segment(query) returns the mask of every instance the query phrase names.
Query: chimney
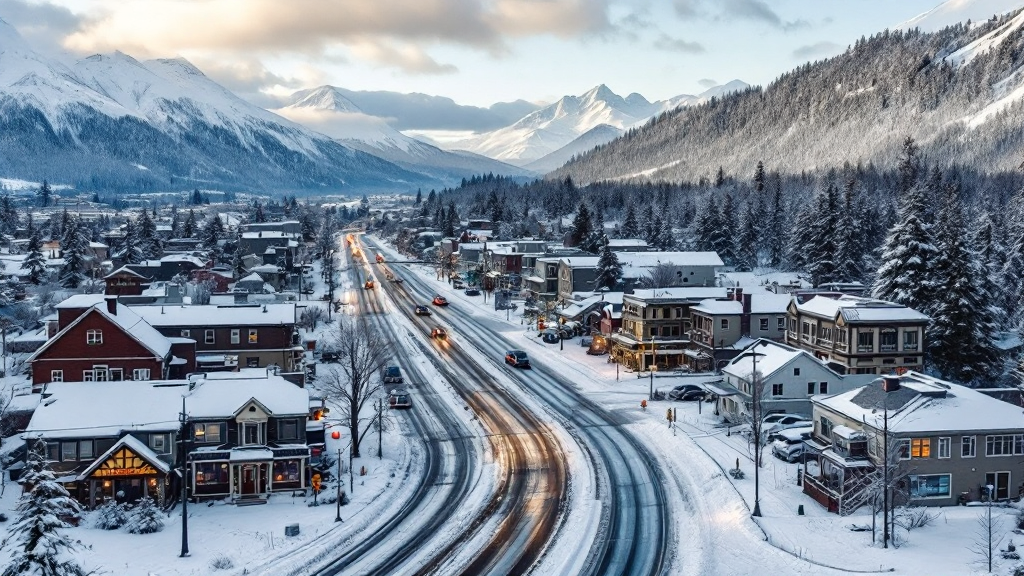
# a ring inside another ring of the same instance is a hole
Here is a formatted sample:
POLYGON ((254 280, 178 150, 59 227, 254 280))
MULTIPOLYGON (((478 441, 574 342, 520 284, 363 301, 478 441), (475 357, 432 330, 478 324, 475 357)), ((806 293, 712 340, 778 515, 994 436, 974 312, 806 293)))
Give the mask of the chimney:
POLYGON ((743 302, 743 291, 742 287, 736 287, 733 291, 733 295, 735 300, 738 302, 743 302))
POLYGON ((113 315, 117 315, 117 296, 105 296, 106 307, 108 312, 113 315))
POLYGON ((886 393, 890 393, 900 389, 900 380, 898 376, 892 375, 883 376, 882 388, 886 393))

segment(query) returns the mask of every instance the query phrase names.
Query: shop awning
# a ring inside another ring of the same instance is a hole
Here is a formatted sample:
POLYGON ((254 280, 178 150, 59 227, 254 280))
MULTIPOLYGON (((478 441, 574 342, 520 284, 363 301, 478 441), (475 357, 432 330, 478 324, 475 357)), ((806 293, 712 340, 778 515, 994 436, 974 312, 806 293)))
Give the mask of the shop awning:
POLYGON ((229 460, 233 462, 268 461, 273 460, 274 456, 273 452, 269 449, 261 448, 248 449, 243 448, 231 450, 229 460))

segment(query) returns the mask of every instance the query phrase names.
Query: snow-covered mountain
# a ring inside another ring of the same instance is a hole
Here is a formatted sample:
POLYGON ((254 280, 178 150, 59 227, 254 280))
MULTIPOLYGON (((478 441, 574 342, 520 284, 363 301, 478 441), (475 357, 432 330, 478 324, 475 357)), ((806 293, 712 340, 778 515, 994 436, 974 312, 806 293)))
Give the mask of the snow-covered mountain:
POLYGON ((904 22, 898 25, 893 29, 902 30, 908 30, 917 28, 924 32, 934 32, 942 28, 962 22, 970 21, 975 22, 988 20, 997 15, 1001 15, 1024 6, 1024 0, 947 0, 934 8, 904 22))
POLYGON ((625 132, 621 129, 607 124, 601 124, 592 128, 564 146, 524 166, 524 168, 540 173, 545 174, 560 167, 575 156, 618 138, 625 132))
POLYGON ((331 86, 322 86, 317 88, 298 91, 292 96, 290 105, 273 111, 282 116, 333 138, 346 146, 369 153, 414 171, 423 172, 447 181, 457 181, 463 177, 475 174, 492 173, 504 175, 527 175, 530 171, 478 155, 445 151, 427 143, 409 137, 395 129, 383 118, 366 114, 339 89, 331 86))
POLYGON ((0 177, 36 181, 44 179, 88 189, 125 190, 165 189, 181 187, 344 190, 358 188, 406 189, 439 183, 436 179, 342 145, 328 137, 248 103, 220 86, 182 58, 140 61, 123 54, 97 55, 69 64, 34 52, 8 23, 0 19, 0 150, 0 177))
MULTIPOLYGON (((697 96, 683 95, 663 101, 650 102, 640 94, 633 93, 623 98, 602 84, 579 96, 566 96, 554 103, 529 114, 512 125, 464 140, 450 143, 448 147, 463 149, 520 166, 526 166, 536 162, 541 166, 553 165, 557 160, 538 162, 546 156, 559 151, 587 132, 601 125, 605 125, 623 131, 642 124, 655 115, 674 108, 704 102, 712 96, 745 88, 746 83, 736 80, 727 85, 714 88, 697 96)), ((556 158, 564 156, 560 151, 556 158)))
POLYGON ((795 68, 763 88, 749 89, 725 96, 715 103, 682 108, 636 130, 629 138, 621 138, 586 153, 552 173, 552 177, 571 176, 577 184, 613 179, 688 180, 712 179, 719 168, 737 177, 752 173, 759 160, 770 170, 797 173, 858 164, 895 165, 904 139, 911 135, 930 164, 962 166, 985 171, 1014 170, 1020 165, 1020 150, 1024 148, 1024 10, 965 26, 947 27, 933 33, 886 31, 858 41, 841 55, 795 68), (822 87, 821 78, 829 78, 828 89, 822 87))

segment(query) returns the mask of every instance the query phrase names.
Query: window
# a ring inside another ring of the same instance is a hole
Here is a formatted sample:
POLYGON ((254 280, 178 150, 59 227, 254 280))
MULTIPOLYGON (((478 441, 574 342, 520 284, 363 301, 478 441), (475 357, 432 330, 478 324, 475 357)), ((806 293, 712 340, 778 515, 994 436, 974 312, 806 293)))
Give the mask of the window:
POLYGON ((897 347, 897 331, 893 328, 889 328, 887 329, 882 329, 880 333, 880 337, 879 341, 880 345, 880 350, 883 352, 889 352, 896 351, 897 347))
POLYGON ((242 425, 242 445, 257 445, 262 444, 260 436, 260 424, 253 422, 244 422, 242 425))
POLYGON ((995 456, 1018 455, 1024 454, 1024 435, 1004 435, 986 436, 986 456, 995 456))
POLYGON ((102 330, 98 329, 88 329, 86 335, 87 345, 99 345, 103 343, 102 330))
POLYGON ((205 344, 215 344, 215 331, 211 329, 207 329, 205 332, 205 344))
POLYGON ((778 317, 777 318, 777 328, 780 332, 781 331, 785 330, 786 326, 786 317, 782 316, 778 317))
POLYGON ((832 421, 828 418, 822 415, 819 419, 821 436, 825 438, 831 438, 831 434, 833 426, 832 421))
POLYGON ((816 383, 814 382, 808 382, 807 385, 807 395, 811 395, 815 394, 816 388, 816 383))
POLYGON ((78 442, 61 442, 61 461, 73 461, 77 460, 77 454, 78 442))
POLYGON ((811 339, 812 330, 810 322, 802 322, 801 331, 801 339, 809 342, 811 339))
POLYGON ((963 436, 961 440, 961 458, 972 458, 976 456, 976 436, 963 436))
POLYGON ((113 381, 121 381, 124 379, 123 374, 123 368, 112 368, 108 370, 109 375, 109 379, 113 381))
POLYGON ((906 364, 911 364, 911 365, 920 363, 917 357, 904 357, 903 359, 903 363, 906 364))
POLYGON ((800 369, 799 367, 795 367, 794 369, 793 367, 793 375, 795 376, 799 376, 800 374, 800 369))
POLYGON ((240 344, 240 329, 232 329, 230 333, 230 344, 240 344))
POLYGON ((918 350, 918 333, 915 329, 914 331, 905 331, 903 334, 903 350, 918 350))
POLYGON ((150 434, 149 439, 149 446, 156 454, 166 454, 170 453, 169 438, 169 434, 150 434))
POLYGON ((259 368, 259 357, 246 357, 246 367, 251 368, 259 368))
POLYGON ((906 460, 910 459, 911 441, 905 439, 899 441, 898 446, 898 452, 900 460, 906 460))
POLYGON ((94 381, 94 375, 93 370, 89 369, 91 370, 84 370, 83 373, 83 381, 86 382, 90 382, 94 381))
POLYGON ((937 474, 935 475, 910 475, 910 494, 911 498, 941 498, 950 496, 950 474, 937 474))
POLYGON ((827 394, 828 392, 828 382, 819 382, 819 389, 818 393, 821 394, 827 394))
POLYGON ((274 482, 298 482, 300 479, 300 469, 298 460, 287 460, 285 461, 275 461, 273 464, 273 476, 274 482))
POLYGON ((772 384, 772 396, 783 396, 783 383, 778 383, 776 384, 772 384))
POLYGON ((188 329, 184 329, 180 331, 180 336, 184 338, 190 338, 190 330, 188 329))
POLYGON ((229 478, 228 465, 225 463, 216 463, 200 462, 195 464, 195 485, 223 484, 228 484, 229 478))
POLYGON ((150 369, 133 369, 133 380, 150 380, 150 369))
POLYGON ((768 331, 769 329, 769 319, 767 318, 761 318, 759 321, 759 327, 761 331, 768 331))
POLYGON ((938 458, 943 459, 947 459, 951 457, 951 442, 949 437, 939 437, 937 446, 938 452, 938 458))
POLYGON ((278 440, 291 440, 298 439, 298 425, 296 419, 286 419, 278 422, 278 440))
POLYGON ((729 320, 727 319, 721 319, 720 322, 720 329, 725 330, 729 329, 729 320))
POLYGON ((249 329, 248 334, 248 344, 258 344, 258 334, 257 329, 249 329))
POLYGON ((653 337, 657 336, 658 332, 658 331, 657 327, 651 327, 649 330, 649 336, 653 338, 653 337))
POLYGON ((60 442, 47 442, 46 445, 46 457, 47 461, 51 462, 55 462, 59 461, 60 457, 60 442))
POLYGON ((221 443, 221 424, 199 423, 195 423, 193 429, 195 442, 200 443, 221 443))
POLYGON ((916 438, 911 440, 911 458, 926 458, 930 457, 930 439, 925 438, 921 439, 916 438))
POLYGON ((79 456, 80 460, 89 460, 95 458, 94 448, 94 444, 92 440, 83 440, 79 442, 79 456))
POLYGON ((50 378, 51 382, 63 382, 63 370, 51 370, 51 376, 50 378))
POLYGON ((94 381, 108 381, 108 375, 107 366, 93 366, 94 381))
POLYGON ((857 339, 858 352, 872 352, 874 348, 873 336, 874 336, 873 332, 858 332, 857 339))

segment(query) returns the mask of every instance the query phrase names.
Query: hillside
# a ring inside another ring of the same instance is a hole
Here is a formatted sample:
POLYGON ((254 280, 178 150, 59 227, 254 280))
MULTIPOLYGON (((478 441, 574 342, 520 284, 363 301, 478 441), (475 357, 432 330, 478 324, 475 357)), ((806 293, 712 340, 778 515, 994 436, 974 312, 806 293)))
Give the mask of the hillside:
POLYGON ((843 54, 827 60, 806 64, 779 77, 766 88, 752 88, 699 105, 667 113, 551 173, 552 178, 570 176, 579 184, 606 179, 695 180, 712 177, 721 165, 728 174, 750 174, 759 160, 772 169, 791 173, 859 163, 893 164, 906 135, 916 138, 925 157, 937 162, 965 164, 984 170, 1006 170, 1018 167, 1024 144, 1024 105, 1020 104, 1024 91, 1024 14, 1012 13, 1001 19, 972 26, 958 25, 929 34, 916 31, 887 31, 858 41, 843 54))

